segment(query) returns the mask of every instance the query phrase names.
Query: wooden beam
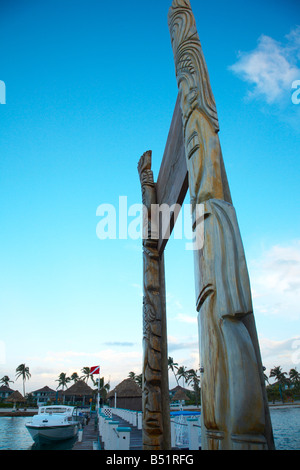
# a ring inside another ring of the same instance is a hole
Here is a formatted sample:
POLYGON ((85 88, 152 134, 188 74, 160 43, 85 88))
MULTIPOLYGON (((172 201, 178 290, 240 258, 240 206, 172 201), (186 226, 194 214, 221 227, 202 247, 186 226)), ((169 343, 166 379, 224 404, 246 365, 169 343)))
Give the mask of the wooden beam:
MULTIPOLYGON (((175 204, 182 206, 188 189, 188 174, 186 160, 183 134, 182 113, 180 105, 180 100, 178 95, 168 137, 162 162, 156 185, 157 197, 157 202, 159 206, 166 203, 170 208, 175 204)), ((164 211, 162 214, 158 247, 159 253, 162 254, 174 227, 178 215, 173 212, 164 211)))

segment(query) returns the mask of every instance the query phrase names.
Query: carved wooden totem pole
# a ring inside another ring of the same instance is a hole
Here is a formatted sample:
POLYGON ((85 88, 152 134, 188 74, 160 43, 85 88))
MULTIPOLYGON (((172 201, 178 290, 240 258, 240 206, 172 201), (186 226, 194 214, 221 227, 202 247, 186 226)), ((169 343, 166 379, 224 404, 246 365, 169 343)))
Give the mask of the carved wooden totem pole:
POLYGON ((168 207, 181 206, 189 187, 192 210, 192 224, 196 235, 200 223, 203 230, 200 244, 195 243, 194 256, 196 300, 198 315, 201 370, 202 426, 202 449, 215 450, 274 449, 274 442, 264 382, 263 370, 253 311, 250 284, 242 241, 230 193, 218 135, 219 129, 218 116, 205 61, 189 0, 173 0, 168 17, 179 92, 164 155, 156 184, 151 169, 151 152, 146 152, 141 158, 138 166, 145 210, 143 246, 144 252, 144 305, 143 309, 144 327, 143 402, 143 438, 144 450, 170 449, 170 415, 169 411, 164 266, 164 250, 178 213, 163 213, 164 228, 158 226, 156 217, 151 217, 151 206, 168 207))
POLYGON ((198 314, 201 370, 202 410, 202 449, 272 449, 274 445, 264 384, 263 372, 254 319, 250 286, 244 251, 235 211, 233 207, 218 137, 219 125, 216 107, 202 50, 189 0, 174 0, 169 12, 169 24, 181 105, 184 140, 190 194, 193 211, 193 229, 197 225, 196 209, 199 204, 204 204, 204 243, 202 248, 194 251, 196 302, 198 314))
POLYGON ((144 209, 143 258, 144 280, 143 321, 143 439, 143 450, 152 450, 168 449, 170 445, 170 422, 168 402, 168 380, 166 340, 165 309, 164 276, 164 262, 158 251, 158 229, 157 220, 154 214, 154 210, 157 203, 156 188, 151 167, 152 152, 148 151, 144 153, 139 162, 138 168, 142 190, 142 196, 144 209))

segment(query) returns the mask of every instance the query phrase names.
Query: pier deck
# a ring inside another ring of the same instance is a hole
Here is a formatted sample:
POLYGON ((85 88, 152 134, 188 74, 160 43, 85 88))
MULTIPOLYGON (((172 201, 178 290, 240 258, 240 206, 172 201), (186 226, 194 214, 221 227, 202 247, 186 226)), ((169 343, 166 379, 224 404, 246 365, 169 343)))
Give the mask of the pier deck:
POLYGON ((98 431, 96 427, 95 429, 95 423, 94 419, 90 419, 88 423, 84 426, 83 431, 83 437, 81 443, 77 440, 74 445, 72 450, 93 450, 93 443, 98 441, 98 431))
MULTIPOLYGON (((93 443, 98 441, 98 431, 95 427, 95 422, 94 418, 89 420, 88 424, 84 426, 83 431, 83 435, 82 442, 76 441, 74 445, 72 450, 93 450, 93 443)), ((126 421, 122 419, 117 416, 113 415, 112 419, 119 422, 120 427, 131 427, 130 440, 130 450, 142 450, 142 431, 131 425, 126 421)), ((103 448, 103 444, 100 439, 101 450, 105 450, 103 448)))

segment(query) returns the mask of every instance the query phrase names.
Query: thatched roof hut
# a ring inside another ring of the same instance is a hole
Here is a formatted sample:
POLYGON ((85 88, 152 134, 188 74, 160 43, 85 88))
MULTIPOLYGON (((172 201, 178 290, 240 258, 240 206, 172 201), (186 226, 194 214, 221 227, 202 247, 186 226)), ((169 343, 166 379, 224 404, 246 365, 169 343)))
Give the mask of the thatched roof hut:
POLYGON ((183 389, 180 389, 176 391, 172 398, 172 402, 175 401, 188 401, 189 399, 189 398, 186 394, 183 389))
POLYGON ((190 399, 188 393, 190 390, 184 388, 178 385, 177 386, 169 391, 170 401, 172 403, 177 401, 178 402, 182 402, 189 401, 190 399))
POLYGON ((9 397, 5 399, 5 402, 10 403, 22 403, 26 402, 25 398, 23 397, 19 391, 14 391, 9 397))
POLYGON ((80 401, 81 403, 86 404, 88 403, 90 399, 92 399, 96 392, 83 381, 79 380, 73 385, 69 388, 63 392, 66 401, 75 403, 80 401))
POLYGON ((119 384, 111 391, 107 394, 107 399, 109 403, 109 406, 114 407, 115 405, 115 396, 116 398, 116 407, 121 408, 128 409, 138 411, 142 411, 142 389, 133 379, 129 378, 124 380, 119 384))

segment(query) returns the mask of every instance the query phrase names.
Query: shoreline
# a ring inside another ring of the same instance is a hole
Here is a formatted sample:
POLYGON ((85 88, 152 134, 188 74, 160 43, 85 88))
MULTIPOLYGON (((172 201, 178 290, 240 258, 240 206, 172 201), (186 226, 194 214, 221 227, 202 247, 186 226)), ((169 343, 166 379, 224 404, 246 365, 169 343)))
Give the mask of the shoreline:
POLYGON ((28 412, 9 412, 5 413, 0 413, 0 418, 3 417, 31 417, 37 414, 38 413, 28 412))
POLYGON ((31 417, 37 414, 38 414, 38 409, 29 409, 25 411, 26 410, 14 410, 13 408, 9 409, 10 408, 6 409, 4 407, 2 410, 0 407, 0 417, 31 417))
MULTIPOLYGON (((29 409, 25 410, 18 409, 20 410, 15 410, 12 408, 4 409, 6 408, 0 408, 0 417, 31 417, 37 414, 38 414, 38 409, 34 408, 29 409)), ((300 401, 295 401, 297 402, 289 403, 281 403, 279 402, 274 404, 269 402, 269 408, 271 409, 282 408, 300 408, 300 401)), ((193 407, 189 408, 190 407, 183 407, 183 411, 196 411, 201 412, 201 409, 193 407)), ((172 407, 171 412, 174 411, 178 411, 178 407, 177 409, 172 407)))
POLYGON ((300 408, 300 403, 298 402, 296 403, 282 403, 270 404, 269 402, 269 408, 274 408, 272 409, 281 408, 291 408, 289 407, 296 408, 300 408))

